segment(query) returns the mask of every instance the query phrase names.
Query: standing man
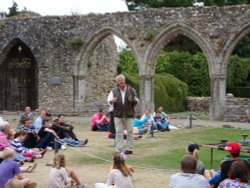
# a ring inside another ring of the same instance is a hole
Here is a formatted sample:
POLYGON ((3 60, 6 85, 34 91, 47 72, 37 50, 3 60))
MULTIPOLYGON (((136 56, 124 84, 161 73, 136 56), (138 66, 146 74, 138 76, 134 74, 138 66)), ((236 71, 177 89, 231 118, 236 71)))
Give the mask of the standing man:
POLYGON ((108 101, 109 105, 113 105, 114 109, 113 114, 114 114, 114 118, 116 133, 116 149, 117 153, 122 151, 122 146, 124 130, 127 130, 127 148, 125 152, 123 153, 128 154, 133 154, 133 126, 132 122, 135 115, 135 107, 139 100, 136 96, 136 93, 134 89, 126 84, 124 75, 120 74, 116 78, 117 87, 116 87, 109 93, 107 101, 108 101))

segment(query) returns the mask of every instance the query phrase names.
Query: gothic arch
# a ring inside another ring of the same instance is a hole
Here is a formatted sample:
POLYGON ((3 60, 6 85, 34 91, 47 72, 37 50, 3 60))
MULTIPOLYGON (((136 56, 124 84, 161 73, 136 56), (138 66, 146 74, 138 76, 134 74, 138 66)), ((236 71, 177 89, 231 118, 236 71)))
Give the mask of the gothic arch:
POLYGON ((5 110, 12 111, 23 110, 25 106, 29 106, 33 109, 36 109, 38 106, 38 94, 37 87, 38 83, 37 64, 36 60, 31 50, 23 41, 18 38, 14 38, 8 44, 3 51, 2 58, 3 62, 0 66, 0 95, 3 100, 0 104, 0 109, 5 110))
MULTIPOLYGON (((115 29, 111 27, 104 27, 96 32, 90 37, 89 37, 85 43, 83 48, 80 51, 76 60, 75 70, 74 71, 74 75, 81 76, 85 75, 87 74, 86 70, 87 62, 91 55, 93 51, 100 42, 105 38, 110 35, 115 35, 125 41, 131 49, 135 58, 138 64, 138 54, 133 44, 121 34, 120 33, 120 32, 115 29), (84 63, 80 63, 82 62, 83 59, 84 61, 84 63)), ((138 66, 139 67, 140 67, 139 63, 138 66)))
POLYGON ((249 34, 250 34, 250 22, 247 22, 241 26, 235 29, 235 30, 228 40, 227 41, 225 45, 222 50, 221 56, 222 68, 223 74, 225 74, 226 76, 227 71, 227 67, 229 59, 234 50, 238 44, 243 38, 249 34))
POLYGON ((146 52, 146 54, 144 60, 147 64, 146 69, 146 73, 151 76, 154 75, 156 63, 157 63, 157 57, 162 49, 172 40, 180 34, 185 36, 195 42, 201 49, 205 55, 206 58, 208 63, 210 78, 214 69, 214 63, 215 57, 214 52, 210 45, 202 35, 198 32, 187 25, 182 23, 177 23, 172 25, 171 25, 166 28, 159 33, 155 38, 152 43, 148 48, 146 52))

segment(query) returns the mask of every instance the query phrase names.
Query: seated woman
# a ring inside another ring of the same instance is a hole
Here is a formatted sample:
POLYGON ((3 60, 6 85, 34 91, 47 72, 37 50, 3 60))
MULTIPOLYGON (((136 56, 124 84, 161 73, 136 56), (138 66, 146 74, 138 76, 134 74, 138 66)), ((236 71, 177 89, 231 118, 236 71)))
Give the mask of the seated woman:
MULTIPOLYGON (((10 132, 10 126, 8 122, 7 121, 3 121, 1 122, 0 123, 0 161, 2 158, 2 153, 4 149, 9 147, 9 148, 11 147, 10 144, 9 140, 6 138, 9 138, 10 132)), ((16 153, 15 151, 14 153, 14 157, 16 161, 24 161, 28 160, 28 159, 21 155, 16 153)))
POLYGON ((6 183, 10 180, 10 181, 16 177, 22 184, 24 187, 35 188, 37 184, 33 182, 29 179, 24 177, 21 173, 21 171, 17 163, 17 162, 14 161, 14 153, 12 149, 10 148, 5 148, 3 152, 3 161, 0 165, 0 187, 4 187, 6 183))
POLYGON ((141 120, 145 119, 145 117, 148 117, 148 119, 146 123, 144 123, 148 125, 151 126, 153 125, 155 128, 156 124, 157 123, 155 123, 153 115, 152 115, 150 110, 148 110, 150 109, 146 110, 144 114, 142 115, 141 120))
POLYGON ((48 184, 48 188, 66 188, 68 183, 68 185, 72 184, 73 187, 74 185, 79 188, 85 188, 89 187, 85 184, 82 184, 77 176, 74 171, 70 170, 66 168, 66 163, 65 156, 62 154, 57 154, 54 159, 54 166, 51 170, 49 175, 48 184))
POLYGON ((132 188, 132 182, 131 178, 133 170, 133 169, 127 167, 125 163, 126 155, 123 153, 116 152, 113 157, 113 163, 112 168, 109 173, 108 176, 106 183, 107 184, 101 183, 97 183, 95 184, 95 188, 132 188))
POLYGON ((150 127, 144 124, 148 121, 149 117, 147 116, 145 116, 145 118, 141 120, 141 115, 137 115, 135 119, 133 121, 133 126, 137 128, 138 130, 138 134, 141 135, 148 132, 150 129, 150 127))
POLYGON ((219 184, 219 188, 235 188, 249 188, 250 186, 250 181, 249 183, 250 177, 250 166, 248 162, 244 160, 237 160, 239 161, 234 161, 230 167, 228 175, 228 178, 224 180, 219 184))
POLYGON ((109 117, 105 114, 105 110, 101 108, 100 108, 98 113, 94 114, 91 119, 90 128, 93 131, 108 131, 108 129, 110 121, 109 117))

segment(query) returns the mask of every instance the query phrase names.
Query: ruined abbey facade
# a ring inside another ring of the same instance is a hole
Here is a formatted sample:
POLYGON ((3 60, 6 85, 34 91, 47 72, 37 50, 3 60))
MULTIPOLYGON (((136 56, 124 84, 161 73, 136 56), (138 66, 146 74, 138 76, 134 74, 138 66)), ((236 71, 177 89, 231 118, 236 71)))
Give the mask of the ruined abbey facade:
POLYGON ((119 61, 115 44, 112 35, 116 35, 126 43, 133 53, 138 65, 140 80, 140 109, 154 108, 154 86, 153 81, 157 57, 166 44, 179 35, 183 35, 194 41, 202 50, 208 62, 211 85, 210 119, 223 119, 225 108, 226 80, 228 59, 240 40, 250 33, 250 6, 235 6, 233 7, 174 8, 158 9, 149 9, 144 11, 101 14, 91 14, 84 16, 64 16, 0 19, 0 92, 1 96, 0 109, 12 111, 21 110, 24 106, 29 105, 34 109, 50 106, 57 112, 71 113, 97 109, 98 105, 105 104, 107 94, 114 85, 114 79, 119 61))

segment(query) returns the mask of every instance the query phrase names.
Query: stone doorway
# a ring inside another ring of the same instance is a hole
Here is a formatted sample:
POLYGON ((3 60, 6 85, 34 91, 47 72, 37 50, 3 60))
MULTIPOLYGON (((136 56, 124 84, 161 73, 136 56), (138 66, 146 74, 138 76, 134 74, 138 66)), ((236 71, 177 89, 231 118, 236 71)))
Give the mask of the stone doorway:
POLYGON ((38 105, 37 86, 37 64, 33 55, 29 47, 24 44, 23 42, 18 39, 14 39, 10 44, 6 51, 5 59, 2 65, 0 65, 0 94, 1 98, 0 103, 0 110, 12 111, 16 111, 23 110, 25 106, 29 106, 33 109, 36 109, 38 105))

